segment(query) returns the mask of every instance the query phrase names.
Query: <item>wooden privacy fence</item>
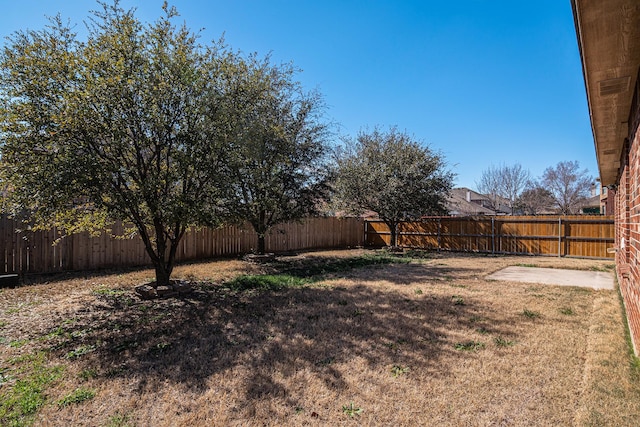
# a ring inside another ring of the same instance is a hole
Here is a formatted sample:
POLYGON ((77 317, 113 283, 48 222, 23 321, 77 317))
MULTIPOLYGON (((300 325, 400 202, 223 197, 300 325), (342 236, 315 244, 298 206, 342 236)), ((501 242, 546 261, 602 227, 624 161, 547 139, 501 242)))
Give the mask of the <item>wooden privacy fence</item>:
MULTIPOLYGON (((44 273, 71 270, 86 270, 119 266, 135 266, 151 264, 140 237, 126 238, 113 237, 124 234, 122 224, 115 224, 111 232, 95 237, 82 233, 64 237, 55 229, 44 231, 20 231, 21 224, 3 216, 0 220, 0 269, 4 273, 44 273)), ((281 252, 314 249, 363 246, 363 220, 356 218, 319 217, 306 219, 302 222, 293 222, 275 226, 266 237, 266 249, 270 252, 281 252)), ((228 226, 215 229, 205 228, 189 230, 180 242, 177 253, 177 261, 205 259, 221 256, 233 256, 250 252, 257 247, 257 236, 250 225, 242 226, 228 226)))
MULTIPOLYGON (((606 252, 614 243, 614 220, 612 216, 500 216, 496 217, 434 217, 415 222, 400 223, 398 237, 398 245, 406 247, 458 251, 510 254, 526 254, 605 258, 613 258, 614 254, 606 252)), ((384 246, 390 243, 390 230, 382 221, 365 221, 365 243, 371 246, 384 246)))

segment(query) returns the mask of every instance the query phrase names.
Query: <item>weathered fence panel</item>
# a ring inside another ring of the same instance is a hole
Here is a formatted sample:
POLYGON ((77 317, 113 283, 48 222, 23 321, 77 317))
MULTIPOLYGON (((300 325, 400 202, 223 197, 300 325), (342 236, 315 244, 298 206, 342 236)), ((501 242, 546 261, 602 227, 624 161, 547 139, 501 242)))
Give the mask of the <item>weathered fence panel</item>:
MULTIPOLYGON (((434 217, 415 222, 402 223, 398 228, 398 245, 406 247, 458 251, 467 251, 488 253, 548 255, 602 258, 613 258, 614 254, 606 252, 614 243, 614 220, 612 216, 577 216, 509 216, 487 217, 434 217)), ((367 221, 365 225, 365 241, 368 246, 383 246, 390 244, 390 231, 383 221, 367 221)))
MULTIPOLYGON (((121 223, 114 224, 110 233, 103 233, 97 237, 91 237, 87 232, 63 237, 57 229, 36 232, 23 230, 20 223, 6 217, 0 217, 0 272, 5 273, 43 273, 72 270, 86 270, 122 266, 149 265, 150 261, 140 238, 136 236, 122 237, 125 231, 121 223)), ((355 247, 364 245, 363 220, 358 218, 319 217, 275 226, 265 240, 267 252, 281 252, 313 249, 355 247)), ((227 226, 215 229, 207 228, 189 229, 181 241, 177 251, 177 260, 182 261, 212 258, 222 256, 232 256, 251 252, 257 245, 257 236, 249 225, 239 226, 227 226)))

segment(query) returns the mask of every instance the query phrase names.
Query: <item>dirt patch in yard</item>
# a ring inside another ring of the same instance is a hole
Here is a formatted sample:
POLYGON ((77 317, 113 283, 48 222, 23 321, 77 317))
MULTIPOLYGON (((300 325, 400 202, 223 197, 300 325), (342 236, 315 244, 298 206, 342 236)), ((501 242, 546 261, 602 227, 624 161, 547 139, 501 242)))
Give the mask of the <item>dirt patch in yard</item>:
MULTIPOLYGON (((51 277, 32 279, 33 285, 0 291, 0 400, 17 397, 19 386, 41 379, 41 398, 35 410, 20 417, 21 422, 55 425, 342 425, 635 425, 640 413, 640 388, 625 338, 625 328, 617 292, 485 280, 486 275, 512 264, 611 271, 611 261, 553 258, 492 256, 413 252, 392 258, 370 250, 307 253, 265 265, 232 260, 182 265, 173 276, 193 282, 194 292, 186 297, 141 302, 132 289, 152 276, 151 270, 51 277)), ((6 404, 0 420, 12 420, 11 415, 6 404)))

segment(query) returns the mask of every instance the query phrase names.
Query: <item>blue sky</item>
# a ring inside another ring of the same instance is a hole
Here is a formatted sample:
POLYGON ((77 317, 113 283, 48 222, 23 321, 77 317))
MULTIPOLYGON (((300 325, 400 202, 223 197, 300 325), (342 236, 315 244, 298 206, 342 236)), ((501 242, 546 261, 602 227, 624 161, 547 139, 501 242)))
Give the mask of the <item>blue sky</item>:
MULTIPOLYGON (((177 7, 183 21, 193 30, 202 29, 202 42, 217 39, 224 33, 227 43, 233 48, 247 53, 270 54, 276 62, 292 62, 303 71, 298 77, 306 88, 320 90, 327 105, 326 117, 340 125, 339 133, 353 136, 363 128, 396 126, 444 154, 452 170, 457 173, 456 185, 474 188, 484 169, 491 165, 519 163, 539 177, 545 168, 566 160, 576 160, 593 175, 597 176, 596 160, 571 9, 570 0, 538 0, 532 3, 513 0, 405 1, 297 0, 174 0, 171 4, 177 7)), ((19 29, 41 29, 46 23, 45 15, 60 14, 83 29, 82 22, 98 4, 90 0, 1 0, 0 34, 4 37, 19 29)), ((161 15, 162 0, 121 0, 125 9, 135 5, 142 20, 151 21, 161 15)))

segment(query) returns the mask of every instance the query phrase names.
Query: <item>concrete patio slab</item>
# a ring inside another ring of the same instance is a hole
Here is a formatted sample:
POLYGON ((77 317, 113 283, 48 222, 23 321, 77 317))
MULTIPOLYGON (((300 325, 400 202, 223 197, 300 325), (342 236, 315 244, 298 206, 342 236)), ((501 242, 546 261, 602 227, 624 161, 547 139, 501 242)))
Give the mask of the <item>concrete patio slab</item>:
POLYGON ((487 279, 509 281, 566 286, 588 287, 595 289, 614 289, 614 277, 613 272, 585 271, 545 268, 525 267, 511 266, 487 276, 487 279))

